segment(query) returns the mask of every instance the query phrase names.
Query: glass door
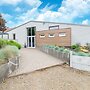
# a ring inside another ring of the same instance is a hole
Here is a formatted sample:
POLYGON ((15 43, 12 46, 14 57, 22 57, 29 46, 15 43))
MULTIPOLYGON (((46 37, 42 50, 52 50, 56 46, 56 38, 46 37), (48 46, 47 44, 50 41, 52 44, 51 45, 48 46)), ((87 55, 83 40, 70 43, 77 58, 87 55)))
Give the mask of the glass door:
POLYGON ((27 28, 27 46, 31 48, 35 48, 35 27, 29 27, 31 28, 27 28))

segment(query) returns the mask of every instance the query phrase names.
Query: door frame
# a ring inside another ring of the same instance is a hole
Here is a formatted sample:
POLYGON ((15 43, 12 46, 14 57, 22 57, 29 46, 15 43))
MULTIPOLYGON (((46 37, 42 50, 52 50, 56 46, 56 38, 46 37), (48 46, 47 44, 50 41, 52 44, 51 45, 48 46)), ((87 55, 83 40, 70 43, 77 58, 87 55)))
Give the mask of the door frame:
POLYGON ((27 36, 27 47, 29 48, 35 48, 36 46, 36 45, 35 42, 36 44, 35 37, 35 36, 27 36), (34 47, 32 45, 32 38, 34 37, 34 47), (29 45, 29 38, 31 38, 31 47, 29 45))
POLYGON ((27 27, 27 48, 34 48, 36 47, 36 40, 35 35, 32 35, 32 31, 33 29, 32 28, 34 27, 35 28, 34 33, 36 33, 36 26, 31 27, 27 27), (28 35, 28 32, 29 28, 31 28, 31 35, 28 35), (31 47, 30 47, 29 42, 29 38, 31 38, 31 47), (34 47, 33 46, 33 40, 32 42, 33 39, 32 38, 34 38, 34 47))

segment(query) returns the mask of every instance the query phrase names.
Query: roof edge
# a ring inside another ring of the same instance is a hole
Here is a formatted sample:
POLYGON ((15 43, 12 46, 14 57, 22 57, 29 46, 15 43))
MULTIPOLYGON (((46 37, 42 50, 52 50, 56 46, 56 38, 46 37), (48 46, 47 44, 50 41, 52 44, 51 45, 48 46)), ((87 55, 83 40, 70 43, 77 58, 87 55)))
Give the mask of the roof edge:
POLYGON ((6 31, 7 32, 8 32, 17 28, 22 26, 31 22, 42 23, 48 23, 59 24, 63 24, 70 25, 83 26, 90 27, 90 25, 77 24, 69 23, 65 23, 55 22, 43 21, 28 21, 24 23, 15 27, 10 30, 6 31))

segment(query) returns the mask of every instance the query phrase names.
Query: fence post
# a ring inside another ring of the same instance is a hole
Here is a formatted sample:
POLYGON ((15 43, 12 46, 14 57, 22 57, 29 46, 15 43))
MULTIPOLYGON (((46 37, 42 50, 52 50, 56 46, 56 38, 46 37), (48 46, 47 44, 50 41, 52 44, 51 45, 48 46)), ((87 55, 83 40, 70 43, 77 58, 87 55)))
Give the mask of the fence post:
POLYGON ((11 68, 9 67, 11 67, 10 64, 10 60, 9 58, 8 66, 9 70, 9 74, 13 73, 12 72, 11 68))
POLYGON ((70 51, 70 59, 69 64, 71 68, 72 66, 72 51, 70 51))

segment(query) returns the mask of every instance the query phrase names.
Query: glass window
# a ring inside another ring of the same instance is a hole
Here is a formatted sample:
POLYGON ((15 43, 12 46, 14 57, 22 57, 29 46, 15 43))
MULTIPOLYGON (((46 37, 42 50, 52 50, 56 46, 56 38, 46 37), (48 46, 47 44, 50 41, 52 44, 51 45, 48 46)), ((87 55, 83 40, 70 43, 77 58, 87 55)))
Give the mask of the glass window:
POLYGON ((56 26, 49 26, 49 30, 52 30, 59 29, 59 25, 54 25, 56 26))
POLYGON ((45 34, 40 34, 40 38, 44 38, 45 36, 45 34))
POLYGON ((59 35, 59 37, 63 37, 67 35, 66 34, 65 32, 60 32, 59 35))
POLYGON ((16 34, 14 32, 13 36, 13 40, 17 39, 16 38, 16 34))
POLYGON ((35 27, 32 27, 32 36, 35 36, 35 27))
POLYGON ((49 37, 55 37, 55 34, 51 33, 50 35, 49 33, 49 37))
POLYGON ((35 33, 36 27, 29 27, 31 28, 27 28, 27 36, 35 36, 35 33))

